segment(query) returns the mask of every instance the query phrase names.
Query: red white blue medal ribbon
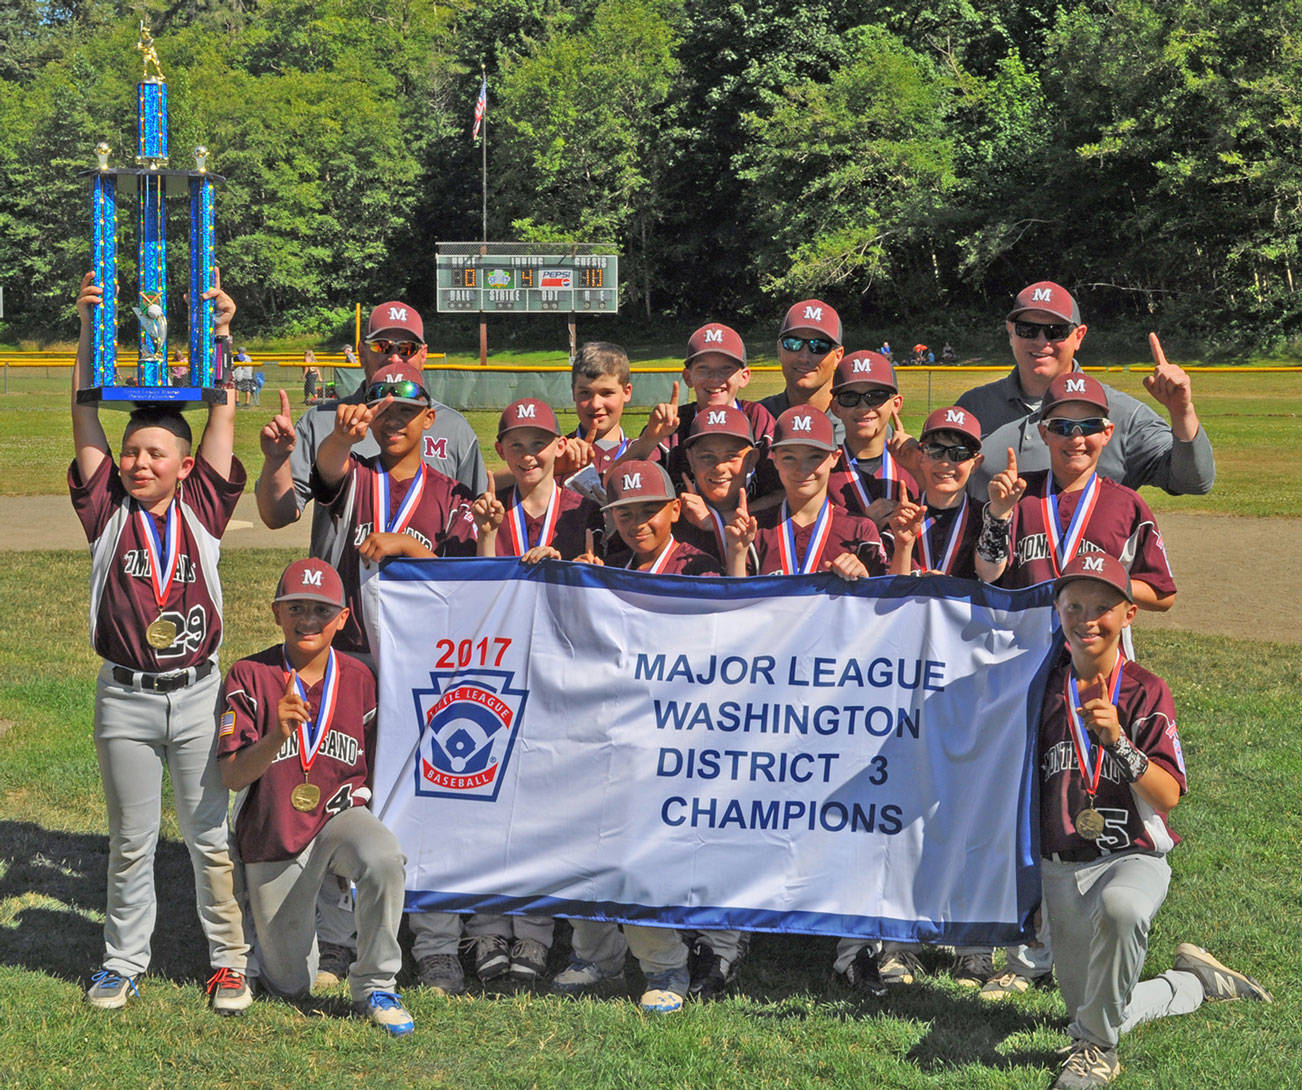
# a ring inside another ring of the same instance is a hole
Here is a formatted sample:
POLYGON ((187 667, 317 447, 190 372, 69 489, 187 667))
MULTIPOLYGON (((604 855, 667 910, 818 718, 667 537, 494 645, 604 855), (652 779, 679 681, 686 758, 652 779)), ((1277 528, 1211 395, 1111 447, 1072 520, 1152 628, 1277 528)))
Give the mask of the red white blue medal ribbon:
MULTIPOLYGON (((1064 695, 1069 717, 1073 745, 1078 765, 1085 783, 1086 794, 1092 799, 1097 791, 1104 751, 1102 744, 1095 747, 1078 714, 1079 691, 1074 668, 1069 668, 1065 686, 1064 695), (1094 758, 1092 773, 1089 769, 1091 754, 1094 758)), ((1112 705, 1117 706, 1123 671, 1124 656, 1118 651, 1118 657, 1108 684, 1112 705)))
POLYGON ((831 516, 831 503, 826 497, 812 529, 809 543, 803 562, 797 555, 794 526, 786 499, 782 505, 782 519, 779 549, 783 574, 810 574, 818 571, 820 560, 830 532, 831 516))
POLYGON ((160 609, 164 606, 174 581, 179 559, 180 535, 178 531, 178 502, 173 498, 167 509, 163 536, 161 540, 153 516, 140 504, 133 501, 142 530, 143 545, 149 562, 150 581, 157 604, 160 609))
POLYGON ((858 468, 858 461, 850 452, 848 446, 843 446, 842 452, 845 463, 848 480, 858 497, 861 510, 866 514, 871 501, 858 468))
MULTIPOLYGON (((662 573, 667 566, 678 543, 675 538, 671 535, 663 548, 646 572, 653 574, 662 573)), ((630 560, 627 567, 635 570, 638 562, 636 554, 630 560)))
MULTIPOLYGON (((529 539, 526 513, 517 488, 512 488, 513 503, 508 514, 508 533, 513 556, 522 556, 534 546, 529 539)), ((543 517, 543 522, 539 535, 538 546, 550 546, 555 534, 560 507, 561 487, 554 483, 554 488, 543 517)))
MULTIPOLYGON (((299 723, 297 728, 300 764, 305 775, 309 772, 328 733, 337 702, 338 674, 335 651, 331 647, 323 679, 321 700, 314 720, 299 723)), ((297 695, 308 704, 306 688, 297 674, 293 674, 297 695)), ((283 665, 287 676, 291 676, 291 667, 286 658, 283 665)))
POLYGON ((885 499, 898 499, 901 478, 899 468, 886 447, 883 447, 881 459, 880 478, 884 484, 885 499))
POLYGON ((1058 493, 1051 473, 1047 474, 1041 503, 1043 519, 1050 546, 1048 552, 1055 576, 1059 575, 1075 556, 1080 546, 1099 497, 1100 483, 1097 471, 1091 476, 1081 494, 1074 512, 1065 533, 1061 530, 1058 509, 1058 493))
POLYGON ((391 533, 403 533, 410 523, 419 503, 427 478, 426 466, 422 461, 397 512, 390 519, 390 479, 387 471, 377 464, 373 481, 373 517, 375 530, 391 533))
POLYGON ((918 540, 919 549, 922 555, 923 568, 927 571, 939 571, 946 575, 950 574, 958 551, 959 544, 963 539, 969 517, 968 497, 964 494, 961 506, 951 525, 949 537, 939 563, 933 560, 929 539, 930 530, 936 521, 935 515, 924 521, 918 540))
POLYGON ((711 506, 707 502, 706 507, 711 517, 715 534, 719 545, 719 554, 721 559, 725 559, 727 555, 727 545, 724 522, 720 514, 711 506))

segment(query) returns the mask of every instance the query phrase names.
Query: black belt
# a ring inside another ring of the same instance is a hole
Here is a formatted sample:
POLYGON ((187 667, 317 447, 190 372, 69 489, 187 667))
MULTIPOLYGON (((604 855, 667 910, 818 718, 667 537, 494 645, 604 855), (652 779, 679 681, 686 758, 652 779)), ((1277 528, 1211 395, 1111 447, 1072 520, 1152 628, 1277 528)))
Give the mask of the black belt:
POLYGON ((1080 847, 1068 851, 1047 853, 1045 858, 1057 863, 1075 863, 1091 861, 1101 858, 1102 853, 1096 847, 1080 847))
POLYGON ((209 658, 197 666, 181 670, 159 673, 152 673, 133 671, 121 666, 113 666, 112 675, 115 681, 130 687, 163 693, 171 692, 197 682, 212 672, 215 667, 215 661, 209 658))

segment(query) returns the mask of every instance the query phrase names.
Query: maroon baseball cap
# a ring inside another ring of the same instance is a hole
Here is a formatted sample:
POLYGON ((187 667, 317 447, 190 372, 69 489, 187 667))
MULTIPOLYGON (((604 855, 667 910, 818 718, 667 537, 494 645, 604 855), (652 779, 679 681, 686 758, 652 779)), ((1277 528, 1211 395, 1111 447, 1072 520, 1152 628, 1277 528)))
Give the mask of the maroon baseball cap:
POLYGON ((559 436, 561 432, 555 413, 548 404, 538 398, 522 398, 510 404, 500 416, 497 434, 499 439, 509 430, 526 427, 539 429, 559 436))
POLYGON ((339 574, 332 566, 317 558, 306 558, 292 562, 285 570, 280 578, 274 602, 297 600, 308 600, 320 602, 341 608, 345 605, 344 589, 339 574))
POLYGON ((606 489, 608 501, 602 510, 643 502, 668 502, 677 498, 673 484, 667 472, 659 463, 635 460, 616 463, 606 474, 606 489))
POLYGON ((747 366, 746 350, 740 335, 730 327, 717 323, 710 323, 696 330, 689 340, 684 366, 689 366, 699 356, 709 353, 718 353, 736 362, 739 367, 747 366))
POLYGON ((1074 580, 1087 579, 1104 583, 1119 592, 1127 601, 1134 602, 1128 572, 1119 560, 1103 552, 1078 553, 1052 585, 1055 600, 1066 584, 1074 580))
POLYGON ((364 339, 369 341, 376 338, 399 339, 399 334, 404 335, 420 343, 424 343, 423 322, 419 312, 409 304, 399 301, 389 301, 376 306, 370 314, 364 339))
POLYGON ((1080 311, 1074 298, 1066 289, 1055 283, 1047 281, 1041 281, 1026 287, 1016 296, 1013 307, 1006 317, 1010 321, 1016 320, 1021 313, 1032 310, 1043 311, 1078 326, 1081 322, 1080 311))
POLYGON ((855 385, 868 385, 882 387, 898 392, 898 387, 892 364, 885 356, 878 352, 870 350, 862 350, 845 355, 837 365, 831 388, 833 392, 843 387, 855 385))
POLYGON ((690 444, 696 439, 711 435, 724 435, 742 440, 751 446, 755 444, 749 420, 744 413, 734 405, 706 406, 698 410, 692 421, 687 438, 683 442, 684 447, 690 444))
POLYGON ((376 404, 391 395, 393 403, 429 407, 431 400, 420 367, 408 361, 384 365, 371 379, 366 388, 367 404, 376 404), (418 391, 402 388, 405 383, 414 384, 418 391))
POLYGON ((927 417, 919 436, 920 440, 938 432, 952 432, 961 434, 969 439, 974 450, 981 450, 981 430, 979 422, 972 413, 958 406, 951 406, 935 410, 927 417))
POLYGON ((785 316, 779 333, 780 337, 798 330, 814 331, 822 334, 837 344, 841 344, 843 339, 842 323, 836 310, 826 303, 817 299, 808 299, 797 303, 790 307, 785 316))
POLYGON ((1106 415, 1109 410, 1108 399, 1105 388, 1097 379, 1078 371, 1072 371, 1059 376, 1051 381, 1042 400, 1040 415, 1041 419, 1047 418, 1051 410, 1064 403, 1071 402, 1082 402, 1099 408, 1106 415))
POLYGON ((792 445, 807 445, 830 452, 837 450, 833 425, 826 413, 810 406, 796 406, 786 410, 777 419, 770 444, 771 449, 792 445))

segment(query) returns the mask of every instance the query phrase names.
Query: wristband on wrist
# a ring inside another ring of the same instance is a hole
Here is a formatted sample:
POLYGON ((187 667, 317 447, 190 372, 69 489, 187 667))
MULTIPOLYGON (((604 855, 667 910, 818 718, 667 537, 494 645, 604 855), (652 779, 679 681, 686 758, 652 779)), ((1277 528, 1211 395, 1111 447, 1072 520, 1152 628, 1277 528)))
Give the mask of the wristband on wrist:
POLYGON ((1114 744, 1104 747, 1119 766, 1122 775, 1128 783, 1133 783, 1143 776, 1149 765, 1149 759, 1146 754, 1135 747, 1126 735, 1122 734, 1114 744))
POLYGON ((995 564, 1007 559, 1011 532, 1011 519, 999 519, 991 514, 988 505, 982 509, 982 528, 975 547, 976 555, 990 563, 995 564))

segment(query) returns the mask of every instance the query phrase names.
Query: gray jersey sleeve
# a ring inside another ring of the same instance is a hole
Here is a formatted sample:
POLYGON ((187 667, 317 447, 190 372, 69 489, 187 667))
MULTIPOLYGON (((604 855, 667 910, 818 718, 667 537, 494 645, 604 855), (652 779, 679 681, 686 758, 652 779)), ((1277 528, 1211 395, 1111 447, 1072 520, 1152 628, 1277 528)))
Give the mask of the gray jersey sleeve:
POLYGON ((1109 388, 1110 414, 1118 425, 1114 443, 1118 440, 1124 459, 1124 472, 1119 481, 1132 489, 1148 484, 1172 494, 1207 494, 1215 480, 1214 456, 1210 442, 1202 427, 1192 441, 1176 440, 1168 423, 1149 406, 1122 392, 1109 388))

